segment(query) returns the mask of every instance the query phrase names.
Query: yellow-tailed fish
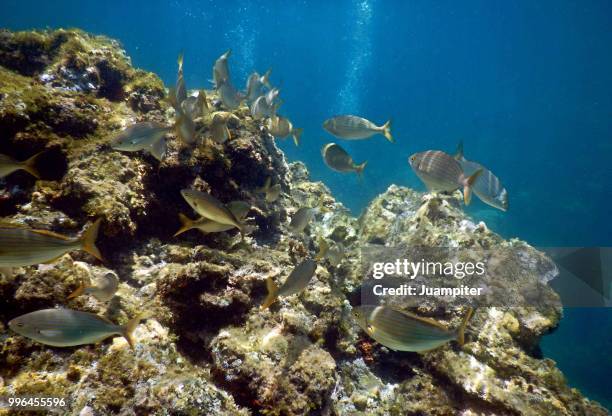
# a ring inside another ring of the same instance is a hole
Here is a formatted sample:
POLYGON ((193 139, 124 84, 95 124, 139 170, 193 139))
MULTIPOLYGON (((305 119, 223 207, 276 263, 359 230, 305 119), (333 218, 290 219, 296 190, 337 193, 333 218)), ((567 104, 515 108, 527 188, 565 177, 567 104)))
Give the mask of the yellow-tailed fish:
POLYGON ((270 134, 276 137, 282 138, 286 138, 287 136, 292 135, 295 145, 298 146, 300 142, 300 139, 303 132, 303 128, 295 128, 292 124, 290 120, 284 117, 276 115, 272 115, 267 121, 266 126, 270 134))
POLYGON ((463 169, 465 175, 471 175, 481 169, 482 173, 477 178, 472 187, 474 193, 485 203, 493 207, 507 212, 508 206, 508 193, 497 176, 487 169, 478 163, 466 160, 463 153, 463 142, 460 142, 456 153, 454 157, 460 164, 463 169))
POLYGON ((72 238, 45 230, 35 230, 23 227, 6 224, 0 224, 0 268, 7 268, 20 267, 51 262, 72 250, 84 250, 103 262, 101 254, 95 244, 99 229, 101 219, 97 219, 93 224, 83 231, 81 236, 77 238, 72 238))
POLYGON ((263 94, 263 87, 271 88, 269 81, 269 77, 272 69, 268 69, 262 77, 259 73, 255 72, 250 75, 247 80, 246 91, 247 91, 246 98, 248 103, 251 104, 256 99, 263 94))
POLYGON ((178 65, 178 71, 176 85, 176 100, 178 107, 184 102, 187 97, 187 93, 183 75, 183 63, 184 57, 183 53, 180 53, 177 61, 178 65))
POLYGON ((289 226, 290 230, 295 233, 301 233, 306 227, 313 218, 315 213, 315 208, 301 207, 296 212, 292 217, 289 226))
MULTIPOLYGON (((234 225, 230 225, 216 222, 205 217, 193 220, 183 214, 179 214, 179 219, 182 225, 180 229, 174 235, 175 237, 191 229, 197 229, 204 233, 211 233, 227 231, 234 228, 234 225)), ((233 213, 237 220, 242 222, 251 208, 250 204, 242 201, 232 201, 225 206, 233 213)))
POLYGON ((128 342, 130 347, 134 348, 134 341, 132 337, 132 333, 142 319, 146 319, 142 315, 132 319, 125 325, 116 325, 105 318, 92 313, 84 312, 68 309, 43 309, 20 316, 10 321, 9 326, 15 333, 47 345, 59 347, 68 347, 87 344, 93 344, 115 335, 122 335, 128 342))
POLYGON ((245 230, 243 225, 225 205, 208 193, 187 189, 183 189, 181 193, 186 202, 199 214, 204 217, 214 221, 218 223, 230 225, 239 229, 242 235, 244 235, 245 230))
POLYGON ((231 49, 229 49, 216 60, 213 67, 213 83, 215 88, 218 88, 221 83, 229 79, 229 72, 228 59, 231 54, 231 49))
POLYGON ((256 190, 257 193, 265 194, 265 198, 266 202, 275 202, 279 197, 281 192, 281 188, 280 184, 272 185, 272 181, 271 177, 268 177, 265 182, 263 187, 256 190))
POLYGON ((432 150, 423 152, 414 154, 409 157, 409 164, 417 175, 425 184, 430 191, 453 191, 460 188, 463 188, 464 201, 466 205, 470 204, 473 185, 482 172, 481 168, 469 176, 465 175, 460 163, 451 156, 442 151, 432 150))
POLYGON ((283 285, 279 287, 275 284, 271 276, 268 277, 266 282, 267 286, 268 294, 262 306, 265 309, 271 305, 280 297, 288 296, 299 293, 306 287, 314 275, 316 270, 317 264, 313 259, 306 259, 297 265, 288 277, 283 285))
POLYGON ((195 125, 193 120, 189 114, 182 112, 176 117, 175 130, 176 134, 183 142, 188 145, 193 145, 196 141, 196 134, 195 125))
POLYGON ((356 164, 348 153, 340 146, 335 143, 328 143, 321 149, 322 156, 326 165, 333 170, 341 173, 354 172, 361 176, 367 164, 367 160, 360 164, 356 164))
POLYGON ((366 139, 376 134, 382 134, 389 142, 394 142, 390 129, 391 129, 391 119, 381 126, 376 125, 370 121, 364 118, 352 115, 342 115, 340 116, 336 116, 325 121, 323 124, 324 129, 333 135, 340 138, 350 140, 357 140, 366 139))
POLYGON ((257 98, 253 103, 250 108, 253 118, 258 119, 274 116, 280 105, 277 101, 277 99, 280 91, 276 88, 272 88, 268 93, 257 98))
POLYGON ((460 346, 464 344, 464 331, 474 311, 470 308, 457 331, 450 331, 434 320, 385 306, 377 306, 367 305, 354 307, 352 313, 358 325, 372 338, 381 344, 393 350, 402 351, 423 352, 437 348, 453 340, 457 340, 460 346))
POLYGON ((231 134, 227 125, 230 120, 239 123, 240 119, 231 112, 220 111, 212 114, 212 121, 209 127, 210 134, 213 141, 220 144, 224 143, 226 141, 231 139, 231 134))
POLYGON ((83 295, 91 295, 102 302, 106 302, 110 300, 118 290, 119 284, 119 280, 116 274, 112 272, 108 272, 98 279, 97 284, 93 284, 87 279, 82 281, 77 289, 69 295, 67 299, 71 299, 83 295))
POLYGON ((40 174, 35 166, 40 155, 45 152, 39 152, 31 157, 24 161, 18 161, 4 154, 0 154, 0 178, 3 178, 16 171, 20 170, 24 170, 32 175, 37 178, 40 178, 40 174))
POLYGON ((128 127, 121 131, 115 138, 111 146, 113 149, 127 152, 144 151, 148 152, 161 162, 165 156, 167 148, 164 136, 172 129, 155 122, 141 122, 128 127))

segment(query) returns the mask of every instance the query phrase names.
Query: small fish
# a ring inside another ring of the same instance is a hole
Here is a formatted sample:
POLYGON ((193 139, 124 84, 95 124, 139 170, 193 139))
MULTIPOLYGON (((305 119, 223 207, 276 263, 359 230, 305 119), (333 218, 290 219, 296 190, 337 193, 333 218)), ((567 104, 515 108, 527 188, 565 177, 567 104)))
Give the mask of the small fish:
POLYGON ((144 150, 154 156, 157 160, 162 161, 165 156, 167 149, 167 145, 164 136, 172 129, 155 122, 141 122, 128 127, 121 131, 115 138, 111 146, 115 150, 131 152, 144 150))
POLYGON ((230 82, 228 78, 218 84, 217 89, 219 96, 224 107, 230 110, 234 110, 237 109, 245 98, 243 94, 236 90, 236 89, 230 82))
POLYGON ((110 300, 118 290, 119 284, 119 280, 115 273, 111 272, 107 272, 102 278, 98 279, 99 281, 97 285, 92 285, 88 278, 81 282, 79 287, 69 295, 67 299, 75 298, 84 294, 92 295, 101 302, 106 302, 110 300))
POLYGON ((329 143, 322 147, 322 154, 325 164, 330 168, 335 171, 344 173, 349 172, 354 172, 361 176, 367 164, 367 160, 360 164, 355 164, 351 156, 340 146, 334 143, 329 143))
POLYGON ((470 308, 457 331, 450 331, 434 320, 385 306, 376 306, 368 305, 354 307, 352 313, 357 323, 368 335, 381 344, 393 350, 400 351, 425 352, 439 347, 453 340, 457 340, 461 347, 464 343, 464 331, 474 311, 470 308))
POLYGON ((69 252, 75 250, 83 250, 100 260, 103 261, 101 254, 95 244, 101 221, 100 217, 77 238, 72 238, 45 230, 35 230, 20 226, 5 224, 0 224, 0 268, 22 267, 32 265, 51 262, 69 252))
POLYGON ((293 216, 289 225, 290 230, 295 233, 301 233, 306 227, 313 218, 315 213, 315 209, 306 207, 300 207, 297 211, 293 216))
MULTIPOLYGON (((182 225, 180 229, 173 235, 175 237, 191 229, 197 229, 204 233, 211 233, 227 231, 233 229, 235 226, 216 222, 205 217, 193 220, 183 214, 179 214, 179 219, 182 225)), ((238 221, 242 222, 251 208, 250 204, 242 201, 233 201, 225 205, 238 221)))
POLYGON ((278 298, 300 293, 308 284, 314 275, 316 270, 317 264, 313 259, 306 259, 294 268, 283 285, 279 288, 274 282, 271 276, 268 277, 266 282, 267 286, 268 294, 262 306, 263 309, 270 307, 278 298))
POLYGON ((18 334, 46 345, 61 347, 67 347, 88 344, 94 344, 114 335, 120 335, 124 337, 132 349, 134 348, 133 332, 144 316, 139 316, 132 319, 125 325, 117 325, 98 315, 91 313, 68 309, 43 309, 17 317, 9 322, 9 327, 18 334))
POLYGON ((213 67, 213 83, 216 90, 219 87, 221 83, 229 79, 229 74, 228 59, 231 54, 231 49, 229 49, 216 60, 213 67))
POLYGON ((247 80, 246 91, 247 91, 246 98, 248 103, 254 102, 257 98, 263 94, 263 87, 272 88, 269 82, 269 78, 271 71, 269 68, 263 76, 256 72, 252 73, 247 80))
POLYGON ((184 102, 187 97, 187 92, 183 76, 183 59, 184 57, 182 52, 178 58, 178 72, 176 84, 176 103, 180 106, 184 102))
POLYGON ((227 125, 230 120, 233 120, 238 123, 240 122, 240 119, 231 112, 215 112, 212 116, 212 121, 209 127, 210 132, 212 140, 219 144, 223 143, 228 140, 231 140, 231 134, 229 130, 227 125))
POLYGON ((466 160, 463 154, 463 142, 460 142, 457 152, 454 157, 460 164, 463 169, 465 175, 473 175, 477 170, 482 170, 482 174, 478 177, 473 185, 473 192, 485 203, 493 207, 507 212, 508 206, 508 194, 498 177, 478 163, 466 160))
POLYGON ((300 138, 303 132, 303 128, 294 128, 290 120, 284 117, 276 115, 272 115, 267 121, 266 126, 270 134, 276 137, 285 138, 290 135, 293 137, 295 145, 298 146, 300 142, 300 138))
POLYGON ((24 161, 17 161, 10 157, 4 154, 0 154, 0 178, 3 178, 16 171, 20 170, 24 170, 32 175, 37 178, 40 178, 40 175, 38 171, 35 166, 40 155, 45 152, 39 152, 31 157, 24 161))
POLYGON ((244 226, 227 207, 211 195, 206 193, 188 189, 183 189, 181 193, 186 202, 199 214, 204 217, 219 223, 229 225, 238 228, 242 235, 244 236, 245 230, 244 226))
POLYGON ((331 265, 335 267, 343 261, 344 255, 344 246, 340 243, 335 243, 331 246, 327 241, 327 240, 321 237, 319 240, 319 250, 315 258, 318 261, 326 259, 330 262, 331 265))
POLYGON ((195 96, 188 96, 182 104, 182 111, 188 115, 194 120, 198 118, 202 117, 206 118, 210 114, 210 110, 207 102, 206 95, 204 90, 200 90, 197 97, 195 96))
POLYGON ((263 187, 256 190, 256 192, 261 194, 265 194, 265 201, 271 203, 276 201, 279 197, 281 192, 281 188, 280 184, 272 185, 272 178, 268 177, 265 182, 263 187))
POLYGON ((323 128, 333 135, 337 137, 349 140, 355 140, 366 139, 376 134, 383 134, 387 140, 393 143, 394 140, 391 134, 391 119, 381 126, 377 126, 370 121, 364 118, 352 115, 344 115, 331 118, 323 123, 323 128))
POLYGON ((195 125, 193 120, 189 114, 185 113, 180 113, 176 119, 175 125, 175 129, 176 135, 180 138, 182 142, 190 146, 196 142, 196 134, 195 125))
POLYGON ((276 88, 272 88, 268 93, 257 98, 253 103, 250 108, 253 118, 258 119, 274 116, 280 105, 276 102, 280 91, 276 88))
POLYGON ((464 201, 466 205, 470 204, 473 185, 482 172, 481 168, 469 176, 465 175, 460 163, 451 156, 441 151, 431 150, 426 152, 416 153, 410 156, 409 163, 412 168, 417 175, 425 184, 430 191, 453 191, 463 187, 464 201))

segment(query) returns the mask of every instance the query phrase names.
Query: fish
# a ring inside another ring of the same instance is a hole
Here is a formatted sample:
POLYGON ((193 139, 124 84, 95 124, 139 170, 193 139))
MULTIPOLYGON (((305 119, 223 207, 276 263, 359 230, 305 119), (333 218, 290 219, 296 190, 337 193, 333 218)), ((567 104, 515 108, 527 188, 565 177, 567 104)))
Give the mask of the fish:
POLYGON ((460 346, 464 345, 465 340, 464 331, 474 311, 471 307, 464 317, 460 326, 456 331, 450 331, 433 319, 421 317, 417 315, 385 306, 364 305, 353 307, 352 313, 358 325, 372 338, 386 347, 398 351, 424 352, 435 349, 453 340, 457 340, 460 346))
POLYGON ((292 135, 295 145, 298 146, 300 142, 300 138, 303 132, 303 128, 294 128, 290 120, 284 117, 276 115, 272 115, 267 121, 266 126, 270 134, 276 137, 285 138, 290 135, 292 135))
POLYGON ((391 119, 381 126, 376 125, 370 121, 364 118, 352 115, 342 115, 340 116, 336 116, 325 121, 323 124, 324 129, 333 135, 340 138, 350 140, 357 140, 366 139, 376 134, 383 134, 386 139, 393 143, 394 140, 391 134, 391 119))
POLYGON ((319 240, 319 250, 314 260, 320 261, 326 259, 330 262, 331 265, 335 267, 343 261, 344 255, 344 246, 340 243, 335 243, 331 245, 327 242, 327 240, 321 237, 319 240))
POLYGON ((215 62, 213 66, 213 83, 216 90, 221 83, 229 79, 229 72, 228 59, 231 54, 231 49, 228 49, 225 53, 220 56, 215 62))
POLYGON ((485 203, 493 207, 507 212, 508 206, 508 193, 497 176, 496 176, 489 170, 478 163, 466 160, 463 154, 463 142, 460 142, 456 153, 454 157, 460 164, 463 169, 465 175, 471 175, 482 168, 482 174, 476 180, 472 187, 474 194, 485 203))
POLYGON ((253 103, 250 108, 253 118, 258 119, 274 116, 280 105, 276 101, 280 91, 276 88, 272 88, 268 93, 257 98, 253 103))
POLYGON ((300 207, 293 216, 290 222, 289 226, 290 230, 296 233, 301 233, 312 219, 315 213, 315 209, 306 207, 300 207))
POLYGON ((40 152, 23 161, 17 161, 9 156, 0 153, 0 178, 3 178, 16 171, 20 170, 24 170, 36 178, 40 180, 40 174, 38 170, 35 166, 39 158, 44 152, 40 152))
POLYGON ((188 204, 199 214, 204 217, 219 223, 233 226, 239 229, 240 233, 244 236, 245 230, 244 226, 228 208, 218 200, 208 193, 187 189, 181 190, 181 194, 188 204))
POLYGON ((102 302, 106 302, 110 300, 118 290, 119 284, 119 280, 116 274, 112 272, 107 272, 102 278, 98 279, 98 285, 92 285, 88 278, 80 283, 79 287, 68 296, 67 299, 72 299, 85 294, 94 296, 97 299, 102 302))
POLYGON ((191 116, 186 113, 180 113, 176 118, 175 127, 175 131, 176 135, 180 138, 182 142, 190 146, 196 142, 196 135, 195 124, 191 116))
POLYGON ((237 109, 245 98, 243 94, 236 90, 236 88, 230 83, 229 78, 225 80, 220 82, 217 87, 217 91, 221 100, 222 104, 229 110, 233 110, 237 109))
POLYGON ((354 172, 361 176, 367 164, 367 160, 359 164, 355 164, 352 158, 342 147, 335 143, 329 143, 324 145, 321 152, 325 163, 328 167, 335 171, 343 173, 354 172))
POLYGON ((172 128, 155 122, 140 122, 128 127, 123 130, 116 136, 111 145, 111 149, 130 152, 141 151, 145 151, 149 153, 159 161, 162 161, 166 155, 167 147, 164 137, 172 128))
POLYGON ((176 103, 180 106, 184 102, 187 97, 187 92, 183 76, 183 60, 184 56, 182 52, 178 58, 178 71, 176 85, 176 103))
POLYGON ((307 258, 294 268, 282 286, 278 287, 273 281, 272 276, 268 276, 266 282, 268 294, 262 305, 262 309, 267 309, 282 296, 283 297, 299 293, 308 285, 315 273, 318 264, 313 259, 307 258))
POLYGON ((195 96, 189 96, 182 104, 182 111, 189 116, 194 120, 198 118, 202 117, 206 118, 210 113, 210 109, 207 102, 206 95, 204 90, 200 90, 197 97, 195 96))
POLYGON ((281 192, 281 188, 280 184, 272 185, 272 178, 268 177, 265 182, 263 187, 256 190, 256 192, 261 194, 265 194, 265 201, 270 203, 276 201, 279 197, 281 192))
POLYGON ((220 144, 226 141, 231 139, 231 134, 229 130, 227 125, 230 120, 233 120, 239 124, 240 120, 237 116, 230 112, 215 112, 212 116, 212 121, 209 127, 210 134, 213 141, 220 144))
POLYGON ((116 325, 105 318, 96 314, 69 309, 44 309, 22 315, 9 321, 9 328, 18 334, 43 344, 58 347, 68 347, 89 344, 94 344, 114 335, 122 335, 133 350, 135 344, 132 334, 142 319, 146 319, 142 314, 132 319, 125 325, 116 325))
MULTIPOLYGON (((179 214, 179 219, 181 222, 181 228, 173 235, 175 237, 191 229, 197 229, 204 233, 211 233, 227 231, 233 229, 235 226, 216 222, 205 217, 193 220, 183 214, 179 214)), ((251 207, 251 205, 242 201, 232 201, 225 206, 229 209, 238 221, 243 221, 251 207)))
POLYGON ((46 230, 36 230, 21 226, 8 224, 0 224, 0 267, 9 275, 8 269, 52 262, 67 253, 76 250, 84 250, 99 260, 104 261, 102 256, 95 244, 102 218, 99 218, 90 226, 83 231, 80 237, 72 238, 46 230))
POLYGON ((436 150, 430 150, 425 152, 415 153, 409 157, 409 164, 417 175, 425 184, 430 191, 453 191, 462 187, 463 188, 464 202, 467 206, 470 204, 473 185, 481 174, 483 169, 479 169, 469 176, 465 174, 459 162, 445 152, 436 150))
POLYGON ((263 94, 263 87, 272 88, 269 82, 269 78, 271 71, 269 68, 263 76, 256 72, 252 73, 247 80, 246 91, 247 92, 246 97, 247 102, 250 103, 254 102, 257 98, 263 94))

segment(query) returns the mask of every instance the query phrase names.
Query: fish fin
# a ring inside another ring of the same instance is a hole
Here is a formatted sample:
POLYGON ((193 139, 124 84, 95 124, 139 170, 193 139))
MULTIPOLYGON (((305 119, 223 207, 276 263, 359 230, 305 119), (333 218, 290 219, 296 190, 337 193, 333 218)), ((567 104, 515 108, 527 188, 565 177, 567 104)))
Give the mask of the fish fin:
POLYGON ((166 142, 164 138, 165 137, 162 137, 150 146, 150 152, 157 160, 161 162, 164 158, 167 150, 166 142))
POLYGON ((4 275, 7 278, 12 278, 14 275, 14 269, 10 267, 0 267, 0 274, 4 275))
POLYGON ((98 218, 95 222, 84 231, 81 238, 83 251, 84 250, 104 263, 104 260, 99 250, 95 244, 98 234, 102 218, 98 218))
POLYGON ((126 325, 121 327, 121 334, 126 340, 132 349, 134 349, 135 343, 133 336, 134 331, 141 321, 149 318, 149 312, 143 312, 130 320, 126 325))
POLYGON ((456 151, 453 157, 457 160, 459 161, 463 161, 464 159, 464 149, 463 140, 460 140, 457 147, 456 151))
POLYGON ((266 309, 270 307, 278 298, 277 294, 278 292, 278 287, 274 282, 274 281, 271 276, 268 276, 266 281, 266 285, 268 293, 264 302, 262 305, 262 309, 266 309))
POLYGON ((45 152, 43 151, 34 155, 23 162, 23 169, 38 179, 40 179, 40 174, 38 170, 35 166, 38 160, 39 156, 40 156, 45 152))
POLYGON ((437 328, 448 332, 448 328, 439 322, 434 319, 427 317, 423 317, 411 312, 393 308, 395 309, 395 310, 412 319, 419 321, 423 323, 437 328))
POLYGON ((480 168, 465 180, 464 191, 464 201, 465 205, 469 205, 471 201, 472 189, 472 187, 475 182, 478 178, 484 169, 480 168))
POLYGON ((355 167, 356 171, 361 180, 363 177, 363 172, 368 163, 369 162, 365 161, 364 162, 360 164, 355 167))
POLYGON ((29 230, 32 232, 41 235, 49 236, 52 237, 67 241, 71 240, 71 238, 55 232, 47 230, 29 230))
POLYGON ((232 136, 230 131, 228 127, 226 125, 225 127, 227 138, 228 141, 232 140, 232 136))
POLYGON ((465 330, 469 321, 473 315, 474 311, 473 307, 469 307, 467 312, 463 319, 463 320, 458 330, 458 338, 457 340, 460 346, 463 346, 465 342, 465 330))
POLYGON ((82 295, 89 286, 90 288, 90 282, 86 282, 84 278, 80 283, 78 288, 71 293, 67 298, 68 299, 72 299, 82 295))
POLYGON ((382 132, 386 139, 392 143, 394 143, 394 140, 391 134, 391 124, 392 120, 390 118, 382 127, 382 132))
POLYGON ((178 56, 177 62, 178 66, 178 70, 181 71, 182 71, 183 67, 184 57, 184 53, 185 52, 181 51, 178 56))
POLYGON ((300 139, 303 132, 303 129, 301 128, 297 128, 292 131, 292 136, 294 140, 295 145, 298 146, 299 146, 300 142, 300 139))
POLYGON ((181 222, 181 226, 179 230, 172 236, 175 237, 193 228, 193 220, 181 213, 179 213, 179 219, 181 222))
POLYGON ((269 68, 262 77, 262 84, 266 86, 267 88, 271 88, 271 86, 269 80, 270 75, 272 70, 273 69, 269 68))

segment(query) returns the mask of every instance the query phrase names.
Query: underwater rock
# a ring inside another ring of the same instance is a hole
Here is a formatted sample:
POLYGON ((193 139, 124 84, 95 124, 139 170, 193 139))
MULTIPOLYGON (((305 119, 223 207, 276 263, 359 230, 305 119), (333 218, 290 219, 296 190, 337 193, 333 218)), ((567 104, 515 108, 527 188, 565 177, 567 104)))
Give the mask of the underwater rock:
MULTIPOLYGON (((109 145, 118 132, 136 122, 153 121, 171 126, 175 115, 163 98, 165 89, 157 75, 134 69, 116 41, 75 30, 32 32, 0 31, 0 151, 22 160, 45 149, 41 162, 42 181, 18 172, 1 180, 0 211, 6 221, 76 236, 86 221, 103 218, 98 244, 106 261, 102 263, 81 252, 71 252, 52 264, 20 268, 12 278, 0 274, 0 395, 51 395, 69 398, 68 415, 262 414, 362 414, 385 415, 421 414, 606 415, 607 411, 569 387, 552 361, 537 357, 538 339, 557 325, 562 313, 554 304, 549 308, 478 309, 468 328, 468 341, 463 349, 452 343, 425 354, 393 352, 370 339, 350 318, 362 280, 361 257, 363 244, 449 246, 474 248, 511 247, 523 250, 525 262, 512 265, 544 282, 551 278, 548 259, 520 240, 505 241, 481 223, 476 224, 460 210, 460 195, 432 196, 394 185, 374 200, 358 220, 336 199, 322 182, 312 182, 302 162, 288 163, 272 138, 244 106, 234 111, 240 122, 228 125, 233 139, 221 144, 211 142, 205 122, 197 121, 205 143, 189 150, 171 133, 167 134, 168 154, 162 163, 142 152, 128 153, 112 150, 109 145), (134 351, 121 336, 81 347, 51 348, 10 332, 5 323, 21 314, 49 307, 65 307, 97 313, 120 325, 146 310, 150 318, 136 327, 134 351), (186 188, 209 192, 224 203, 241 199, 251 205, 246 222, 255 229, 242 241, 236 230, 205 235, 194 229, 172 238, 179 227, 178 213, 196 216, 179 192, 186 188), (338 264, 323 258, 304 292, 282 298, 266 310, 261 310, 268 275, 281 283, 297 263, 318 253, 321 238, 345 248, 338 264), (120 282, 116 295, 106 303, 88 295, 66 299, 82 280, 115 271, 120 282), (314 218, 301 234, 291 232, 287 224, 300 207, 314 208, 314 218), (269 203, 258 190, 268 178, 282 188, 278 200, 269 203)), ((459 307, 437 312, 425 306, 422 310, 455 329, 464 314, 459 307)), ((206 92, 210 102, 218 100, 216 92, 206 92)))

